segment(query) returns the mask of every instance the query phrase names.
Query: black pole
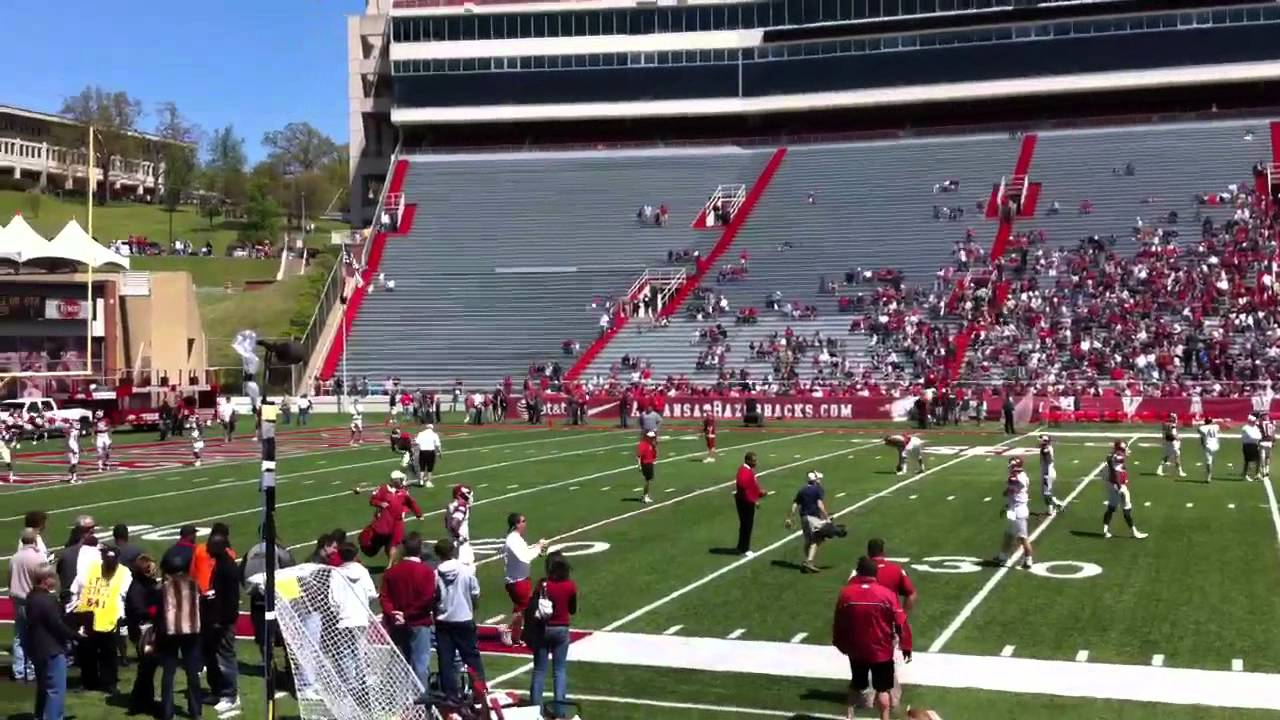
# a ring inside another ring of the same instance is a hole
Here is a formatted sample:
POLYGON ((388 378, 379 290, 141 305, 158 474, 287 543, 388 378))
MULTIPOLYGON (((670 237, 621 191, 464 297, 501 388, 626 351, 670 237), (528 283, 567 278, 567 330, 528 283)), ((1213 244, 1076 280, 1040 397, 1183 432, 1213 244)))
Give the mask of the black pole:
MULTIPOLYGON (((274 518, 276 503, 276 482, 275 441, 274 432, 262 432, 261 446, 262 450, 261 492, 263 496, 263 511, 262 538, 265 554, 263 653, 265 690, 266 720, 275 720, 274 636, 273 625, 275 617, 276 532, 274 518)), ((274 417, 269 423, 274 431, 274 417)))

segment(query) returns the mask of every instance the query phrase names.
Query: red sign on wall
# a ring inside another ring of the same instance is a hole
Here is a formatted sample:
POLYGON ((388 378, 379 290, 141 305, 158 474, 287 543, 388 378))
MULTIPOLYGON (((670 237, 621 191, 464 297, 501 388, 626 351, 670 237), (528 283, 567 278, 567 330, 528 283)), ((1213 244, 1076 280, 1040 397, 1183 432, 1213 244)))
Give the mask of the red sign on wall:
POLYGON ((62 320, 88 320, 90 316, 88 304, 84 301, 72 298, 46 298, 45 319, 62 320))

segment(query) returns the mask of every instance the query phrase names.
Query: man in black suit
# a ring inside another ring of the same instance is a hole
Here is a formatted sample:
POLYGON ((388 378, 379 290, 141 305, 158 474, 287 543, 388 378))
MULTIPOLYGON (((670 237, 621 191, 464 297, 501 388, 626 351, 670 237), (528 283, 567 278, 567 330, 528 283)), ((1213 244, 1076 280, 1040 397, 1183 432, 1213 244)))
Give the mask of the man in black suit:
POLYGON ((26 650, 35 667, 37 680, 34 718, 54 717, 62 718, 65 704, 68 660, 67 648, 77 635, 66 621, 63 608, 53 593, 57 590, 57 577, 54 571, 46 567, 35 572, 33 586, 27 598, 26 650))

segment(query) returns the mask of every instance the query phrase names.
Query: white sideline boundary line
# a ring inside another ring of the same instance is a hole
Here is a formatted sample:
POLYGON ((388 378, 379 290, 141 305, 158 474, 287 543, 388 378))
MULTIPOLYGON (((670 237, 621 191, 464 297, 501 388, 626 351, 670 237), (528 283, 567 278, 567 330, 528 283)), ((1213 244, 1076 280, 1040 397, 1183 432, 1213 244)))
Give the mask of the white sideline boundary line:
MULTIPOLYGON (((899 664, 897 671, 904 686, 939 687, 1183 705, 1204 705, 1206 688, 1214 688, 1214 703, 1223 707, 1280 710, 1280 674, 1236 671, 1157 667, 1146 664, 1122 664, 954 654, 917 652, 911 664, 899 664)), ((568 661, 710 672, 751 674, 778 678, 848 681, 848 660, 830 645, 735 640, 686 636, 668 636, 619 632, 597 632, 571 644, 568 661)))
MULTIPOLYGON (((932 653, 940 652, 947 643, 1006 575, 1014 568, 1022 556, 1022 550, 1020 546, 1012 554, 1005 565, 997 570, 961 610, 958 614, 929 647, 928 651, 932 653)), ((1069 506, 1106 466, 1105 460, 1083 478, 1063 502, 1064 507, 1069 506)), ((1033 544, 1052 523, 1058 515, 1051 515, 1034 530, 1027 539, 1033 544)), ((1133 443, 1132 437, 1128 442, 1133 443)))
POLYGON ((1262 483, 1267 494, 1269 509, 1277 537, 1277 546, 1280 550, 1280 503, 1277 502, 1277 496, 1269 476, 1262 479, 1262 483))
MULTIPOLYGON (((698 489, 665 501, 649 505, 574 529, 549 538, 548 542, 555 542, 581 533, 590 531, 628 518, 734 485, 737 481, 726 481, 698 489)), ((756 476, 761 477, 766 475, 853 451, 881 445, 882 441, 871 441, 851 449, 845 448, 838 451, 812 457, 799 461, 762 471, 756 476)), ((475 563, 477 566, 502 559, 501 554, 486 558, 475 563)), ((817 433, 806 433, 798 437, 809 437, 817 433)))
MULTIPOLYGON (((751 557, 744 557, 718 569, 602 628, 603 631, 611 631, 648 613, 726 574, 751 561, 792 542, 803 534, 799 530, 755 552, 751 557)), ((953 459, 932 467, 873 494, 829 516, 833 520, 854 511, 930 475, 975 456, 962 455, 953 459)), ((1023 440, 1040 432, 1038 427, 1037 429, 1019 436, 1002 441, 995 446, 1000 447, 1023 440)))
MULTIPOLYGON (((573 484, 630 470, 636 470, 636 465, 630 464, 623 467, 611 469, 552 483, 534 486, 490 498, 483 498, 472 503, 473 506, 499 501, 531 493, 573 484)), ((821 433, 821 430, 810 433, 779 437, 731 446, 725 449, 739 449, 789 440, 821 433)), ((657 464, 671 462, 705 455, 705 451, 701 451, 659 459, 657 464)), ((423 519, 441 515, 445 512, 445 508, 424 513, 423 519)), ((290 550, 312 545, 314 541, 288 546, 290 550)), ((334 497, 340 495, 350 495, 350 491, 323 497, 334 497)), ((259 508, 233 514, 244 514, 248 512, 260 512, 259 508)), ((405 523, 414 520, 410 518, 405 523)), ((289 503, 276 506, 281 507, 289 503)), ((306 501, 293 501, 297 503, 306 501)), ((180 524, 172 527, 180 527, 180 524)))
MULTIPOLYGON (((127 470, 118 470, 103 477, 90 480, 90 484, 103 483, 112 480, 135 480, 201 469, 191 465, 175 465, 171 468, 156 470, 144 470, 139 473, 131 473, 127 470)), ((487 446, 464 447, 451 451, 451 455, 487 450, 493 447, 510 447, 542 442, 558 442, 567 439, 586 437, 578 433, 570 433, 560 437, 532 439, 510 443, 497 443, 487 446)), ((295 454, 280 454, 280 461, 315 455, 327 455, 333 452, 352 452, 377 448, 384 451, 387 446, 371 442, 352 447, 348 446, 330 447, 315 451, 299 452, 295 454)), ((0 497, 5 497, 71 487, 64 483, 47 483, 37 487, 17 489, 0 493, 0 497)), ((233 465, 260 465, 261 459, 246 460, 228 460, 209 462, 203 468, 228 468, 233 465)), ((359 468, 370 462, 357 462, 357 464, 339 466, 335 469, 359 468)), ((60 512, 75 512, 77 508, 48 510, 50 515, 60 512)), ((22 520, 23 515, 16 515, 11 518, 0 518, 0 521, 22 520)), ((604 430, 600 435, 619 433, 623 430, 604 430)), ((14 457, 15 462, 21 462, 23 457, 14 457)), ((240 482, 257 482, 257 478, 240 482)), ((174 445, 183 447, 180 441, 174 445)), ((518 430, 518 432, 529 432, 529 430, 518 430)))
POLYGON ((724 713, 728 714, 767 717, 793 718, 800 717, 827 720, 844 720, 844 715, 819 714, 808 712, 793 712, 787 711, 724 705, 715 705, 606 696, 571 694, 569 699, 596 702, 636 705, 667 709, 682 709, 724 713))

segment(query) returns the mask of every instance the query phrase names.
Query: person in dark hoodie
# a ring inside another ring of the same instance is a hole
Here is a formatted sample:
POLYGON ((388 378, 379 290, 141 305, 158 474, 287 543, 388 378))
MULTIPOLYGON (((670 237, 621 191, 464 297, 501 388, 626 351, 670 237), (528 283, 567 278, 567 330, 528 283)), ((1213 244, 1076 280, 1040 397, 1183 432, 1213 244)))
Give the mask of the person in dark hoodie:
POLYGON ((159 567, 150 556, 144 554, 137 557, 134 562, 135 575, 126 597, 126 614, 131 628, 136 626, 139 630, 136 651, 138 667, 130 695, 129 713, 157 715, 159 708, 155 699, 154 677, 160 663, 157 645, 158 626, 163 620, 161 611, 163 604, 159 567))
POLYGON ((55 573, 46 567, 37 570, 32 579, 33 585, 27 597, 27 652, 35 667, 37 680, 34 717, 38 720, 62 720, 66 694, 67 666, 67 647, 76 637, 75 630, 67 623, 62 606, 55 596, 58 581, 55 573))
POLYGON ((480 591, 480 586, 472 567, 459 561, 452 540, 442 539, 435 544, 435 553, 441 561, 436 570, 436 637, 442 690, 450 704, 459 704, 462 696, 458 686, 457 659, 461 659, 483 683, 485 674, 482 660, 479 652, 474 614, 480 591))
POLYGON ((181 566, 190 570, 196 547, 196 527, 192 525, 185 525, 180 528, 178 541, 172 546, 166 550, 161 559, 161 567, 165 568, 181 566))
POLYGON ((214 711, 222 714, 238 708, 240 704, 238 693, 237 660, 235 650, 235 624, 239 614, 240 592, 239 571, 229 551, 228 540, 225 535, 212 535, 207 544, 208 554, 213 562, 209 590, 201 600, 202 650, 210 691, 218 700, 214 711))

